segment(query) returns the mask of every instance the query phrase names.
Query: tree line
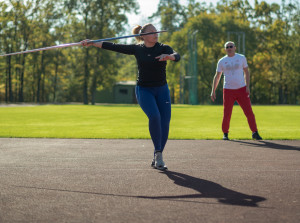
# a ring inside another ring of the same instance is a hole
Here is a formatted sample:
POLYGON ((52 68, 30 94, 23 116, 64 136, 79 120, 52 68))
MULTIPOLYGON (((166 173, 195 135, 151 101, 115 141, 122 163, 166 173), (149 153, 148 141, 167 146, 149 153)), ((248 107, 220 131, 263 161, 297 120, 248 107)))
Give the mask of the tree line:
MULTIPOLYGON (((286 1, 282 0, 281 4, 269 4, 263 1, 251 5, 247 0, 220 0, 217 5, 207 4, 203 1, 189 0, 187 5, 181 5, 178 0, 160 0, 156 13, 149 18, 149 22, 159 19, 161 28, 169 31, 160 36, 160 41, 173 47, 183 57, 179 63, 168 63, 167 69, 168 81, 171 92, 172 102, 177 103, 189 103, 190 85, 188 78, 190 72, 189 64, 196 56, 197 78, 197 99, 200 104, 210 104, 211 83, 215 72, 217 61, 224 56, 224 43, 229 39, 237 43, 240 52, 244 53, 247 58, 251 77, 251 94, 252 102, 256 104, 299 104, 300 98, 300 65, 299 61, 300 49, 300 23, 299 2, 295 0, 286 1), (188 46, 193 33, 195 45, 188 46)), ((105 89, 111 89, 116 81, 136 79, 137 70, 134 57, 105 51, 94 47, 84 48, 79 46, 19 55, 0 57, 0 101, 9 103, 16 102, 79 102, 95 104, 96 100, 96 92, 105 89)), ((127 35, 131 30, 126 27, 127 19, 126 14, 131 12, 138 13, 138 3, 134 0, 74 0, 70 1, 48 0, 10 0, 0 2, 0 50, 1 54, 21 51, 66 43, 78 42, 84 39, 99 39, 121 35, 127 35)), ((222 89, 219 85, 217 103, 222 103, 222 89)))

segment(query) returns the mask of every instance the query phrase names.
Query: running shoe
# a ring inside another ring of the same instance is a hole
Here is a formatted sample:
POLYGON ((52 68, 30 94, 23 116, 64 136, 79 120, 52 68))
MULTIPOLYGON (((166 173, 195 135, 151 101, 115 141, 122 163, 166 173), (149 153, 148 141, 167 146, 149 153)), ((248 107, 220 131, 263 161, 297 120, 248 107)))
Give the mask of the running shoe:
POLYGON ((166 170, 167 168, 167 167, 164 162, 163 159, 162 152, 155 152, 155 161, 154 168, 161 170, 166 170))
POLYGON ((252 134, 252 139, 258 140, 262 140, 262 138, 258 133, 258 131, 257 131, 253 133, 252 134))
POLYGON ((228 133, 224 133, 223 138, 223 140, 229 140, 228 135, 228 133))
POLYGON ((155 165, 155 158, 153 158, 151 165, 151 167, 154 167, 155 165))

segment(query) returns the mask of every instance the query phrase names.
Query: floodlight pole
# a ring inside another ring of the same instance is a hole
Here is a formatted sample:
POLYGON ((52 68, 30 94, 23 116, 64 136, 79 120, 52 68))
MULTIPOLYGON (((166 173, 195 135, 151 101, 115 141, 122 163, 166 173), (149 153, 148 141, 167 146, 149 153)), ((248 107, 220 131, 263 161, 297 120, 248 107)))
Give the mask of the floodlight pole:
POLYGON ((189 57, 189 65, 188 69, 189 75, 184 78, 188 79, 189 87, 189 104, 195 105, 198 104, 198 77, 197 58, 197 31, 193 31, 195 32, 189 32, 188 35, 188 39, 189 57))
POLYGON ((242 54, 245 55, 245 32, 228 31, 227 34, 227 40, 230 41, 231 39, 231 34, 236 35, 237 37, 237 52, 242 54), (241 37, 242 39, 242 50, 241 47, 241 37))

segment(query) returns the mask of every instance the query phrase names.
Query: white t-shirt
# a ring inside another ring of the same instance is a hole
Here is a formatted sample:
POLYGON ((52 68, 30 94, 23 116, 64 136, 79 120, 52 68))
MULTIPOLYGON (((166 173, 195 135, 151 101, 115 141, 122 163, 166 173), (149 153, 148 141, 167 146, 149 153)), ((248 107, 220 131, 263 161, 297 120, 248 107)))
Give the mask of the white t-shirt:
POLYGON ((228 57, 227 55, 222 58, 218 61, 217 70, 217 72, 223 72, 224 77, 224 81, 223 88, 228 89, 238 89, 243 87, 246 86, 245 81, 243 69, 244 68, 248 67, 247 61, 245 56, 237 53, 232 57, 228 57))

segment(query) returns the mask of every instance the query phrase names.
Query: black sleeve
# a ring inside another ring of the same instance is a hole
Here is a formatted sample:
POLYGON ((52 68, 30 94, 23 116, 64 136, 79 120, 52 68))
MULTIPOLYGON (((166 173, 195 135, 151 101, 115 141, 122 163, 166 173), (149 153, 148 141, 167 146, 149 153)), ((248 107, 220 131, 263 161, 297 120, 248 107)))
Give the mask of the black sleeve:
POLYGON ((178 54, 178 53, 174 51, 175 61, 176 62, 178 62, 180 59, 180 54, 178 54))
POLYGON ((132 44, 128 45, 124 44, 119 44, 108 42, 103 42, 102 47, 104 49, 113 51, 121 53, 130 55, 134 55, 135 53, 136 45, 132 44))
POLYGON ((165 52, 163 53, 170 54, 174 54, 175 58, 175 62, 178 62, 180 59, 180 55, 169 46, 167 45, 165 45, 165 52))

